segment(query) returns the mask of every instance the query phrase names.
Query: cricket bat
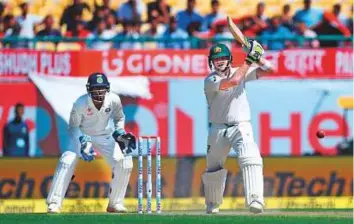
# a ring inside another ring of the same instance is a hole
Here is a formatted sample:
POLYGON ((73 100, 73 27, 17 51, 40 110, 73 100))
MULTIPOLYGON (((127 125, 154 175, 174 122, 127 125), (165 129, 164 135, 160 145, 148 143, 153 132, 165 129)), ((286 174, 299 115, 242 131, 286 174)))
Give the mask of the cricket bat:
MULTIPOLYGON (((245 37, 241 31, 232 20, 230 16, 227 16, 227 21, 229 30, 232 34, 235 39, 240 43, 241 43, 242 46, 248 48, 246 49, 250 49, 250 45, 248 41, 248 39, 246 36, 245 37)), ((258 65, 260 65, 261 66, 265 64, 265 59, 263 58, 262 57, 258 63, 258 65)))
POLYGON ((247 37, 243 35, 243 33, 241 31, 232 20, 230 16, 227 16, 227 20, 228 28, 231 33, 236 40, 243 46, 244 46, 249 49, 250 48, 247 37))

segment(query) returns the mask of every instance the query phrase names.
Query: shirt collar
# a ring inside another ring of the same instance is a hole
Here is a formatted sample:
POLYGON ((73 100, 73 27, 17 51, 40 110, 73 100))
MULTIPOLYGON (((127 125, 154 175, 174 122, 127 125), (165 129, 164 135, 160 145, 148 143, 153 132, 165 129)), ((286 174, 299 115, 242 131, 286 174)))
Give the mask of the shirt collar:
MULTIPOLYGON (((109 105, 109 99, 108 101, 109 95, 111 93, 107 92, 105 96, 105 98, 103 104, 101 108, 107 108, 109 105)), ((94 104, 91 97, 90 98, 89 94, 87 94, 88 105, 90 108, 94 108, 97 109, 94 104)))

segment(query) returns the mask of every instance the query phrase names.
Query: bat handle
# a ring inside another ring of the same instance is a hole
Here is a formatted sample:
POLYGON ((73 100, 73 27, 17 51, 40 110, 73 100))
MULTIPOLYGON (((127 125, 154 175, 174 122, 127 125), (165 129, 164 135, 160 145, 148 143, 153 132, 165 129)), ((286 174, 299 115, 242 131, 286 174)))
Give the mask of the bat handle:
POLYGON ((247 37, 244 37, 245 45, 247 46, 244 46, 248 49, 252 48, 251 47, 247 37))

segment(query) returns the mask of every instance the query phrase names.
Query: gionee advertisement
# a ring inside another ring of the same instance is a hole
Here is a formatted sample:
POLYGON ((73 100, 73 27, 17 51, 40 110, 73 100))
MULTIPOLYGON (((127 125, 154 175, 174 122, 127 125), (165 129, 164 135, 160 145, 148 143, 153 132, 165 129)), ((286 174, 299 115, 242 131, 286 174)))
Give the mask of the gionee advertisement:
MULTIPOLYGON (((34 72, 60 76, 87 76, 87 74, 94 72, 103 72, 109 76, 123 76, 142 75, 150 77, 193 77, 203 78, 209 71, 207 60, 207 50, 166 50, 162 49, 158 50, 118 50, 102 51, 86 50, 70 52, 50 52, 46 51, 22 50, 5 49, 0 52, 0 76, 23 76, 29 73, 34 72)), ((275 68, 275 72, 272 76, 288 76, 298 78, 352 78, 353 66, 352 62, 353 58, 353 51, 349 48, 328 48, 326 49, 289 49, 282 51, 267 51, 266 58, 274 64, 275 68)), ((234 64, 239 64, 243 62, 244 54, 240 48, 233 51, 234 64)))

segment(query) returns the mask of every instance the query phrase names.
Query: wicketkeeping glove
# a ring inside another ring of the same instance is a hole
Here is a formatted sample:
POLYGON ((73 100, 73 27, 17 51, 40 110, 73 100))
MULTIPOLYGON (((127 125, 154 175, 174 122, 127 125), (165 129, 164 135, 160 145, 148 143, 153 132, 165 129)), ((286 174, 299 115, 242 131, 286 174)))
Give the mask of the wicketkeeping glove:
POLYGON ((130 154, 132 151, 136 149, 136 137, 131 133, 127 133, 122 129, 118 129, 114 131, 112 135, 116 142, 118 143, 123 154, 126 155, 130 154))
POLYGON ((250 64, 254 63, 258 63, 262 56, 263 56, 264 52, 264 50, 260 43, 259 43, 255 40, 249 40, 250 48, 248 54, 246 58, 246 62, 250 64))
POLYGON ((87 135, 82 135, 84 136, 80 136, 79 139, 81 145, 81 149, 80 150, 81 156, 84 161, 86 161, 90 162, 95 159, 96 153, 95 153, 93 148, 92 143, 91 137, 87 135))

